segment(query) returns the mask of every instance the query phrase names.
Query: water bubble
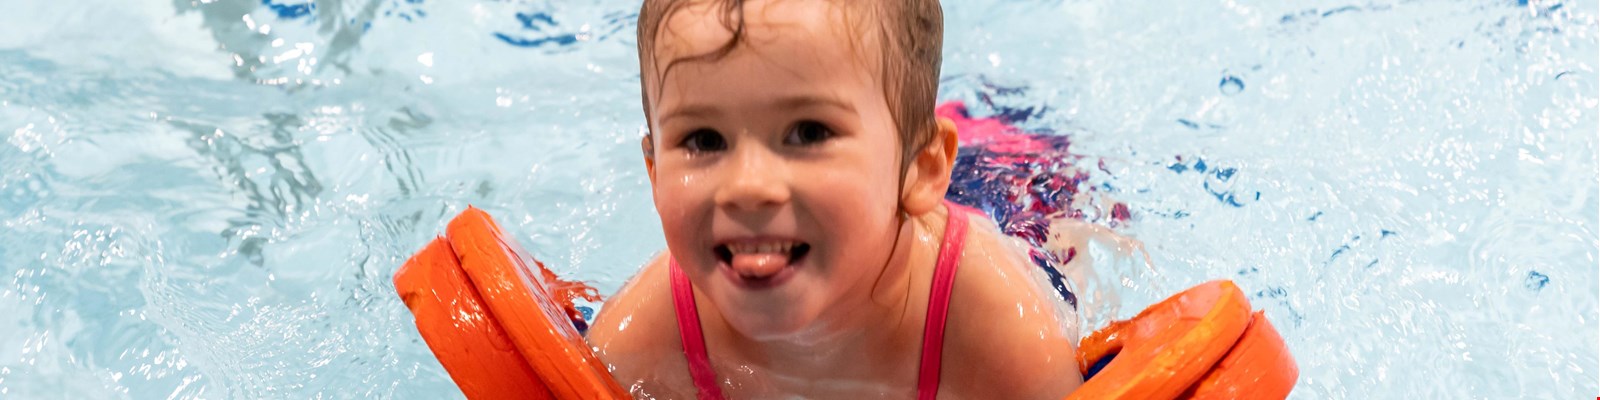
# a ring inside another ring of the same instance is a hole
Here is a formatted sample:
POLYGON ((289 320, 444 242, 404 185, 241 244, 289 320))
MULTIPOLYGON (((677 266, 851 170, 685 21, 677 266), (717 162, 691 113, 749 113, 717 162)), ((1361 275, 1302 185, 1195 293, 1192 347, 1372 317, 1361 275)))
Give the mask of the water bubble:
POLYGON ((1226 95, 1232 95, 1240 93, 1244 88, 1244 84, 1238 76, 1228 75, 1222 78, 1219 83, 1219 90, 1226 95))
POLYGON ((1543 288, 1550 282, 1550 278, 1546 275, 1537 271, 1530 271, 1524 282, 1525 287, 1530 290, 1539 291, 1543 288))

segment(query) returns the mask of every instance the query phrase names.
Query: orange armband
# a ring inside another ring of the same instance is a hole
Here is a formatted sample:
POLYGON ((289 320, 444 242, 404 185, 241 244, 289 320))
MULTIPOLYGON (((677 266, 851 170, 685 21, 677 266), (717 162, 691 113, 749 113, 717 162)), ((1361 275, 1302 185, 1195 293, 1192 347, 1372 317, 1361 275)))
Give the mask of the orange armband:
POLYGON ((1281 399, 1287 397, 1298 376, 1297 367, 1278 333, 1259 311, 1252 313, 1247 299, 1232 281, 1220 280, 1205 283, 1179 293, 1147 308, 1132 319, 1114 322, 1082 340, 1078 348, 1081 371, 1086 375, 1087 381, 1066 399, 1281 399), (1103 369, 1093 370, 1097 364, 1105 365, 1103 369))
POLYGON ((469 399, 625 399, 629 397, 590 349, 571 321, 577 313, 572 297, 596 298, 592 289, 558 280, 503 233, 486 212, 470 206, 449 223, 445 237, 437 238, 406 262, 394 276, 395 288, 415 317, 418 330, 445 369, 469 399), (530 270, 529 264, 539 267, 539 274, 530 270))

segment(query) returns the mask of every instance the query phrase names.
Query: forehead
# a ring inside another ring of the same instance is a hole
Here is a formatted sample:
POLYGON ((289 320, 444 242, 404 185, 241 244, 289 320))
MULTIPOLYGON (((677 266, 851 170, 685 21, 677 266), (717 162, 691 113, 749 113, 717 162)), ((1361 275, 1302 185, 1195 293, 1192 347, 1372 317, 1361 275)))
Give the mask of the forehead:
POLYGON ((729 8, 721 1, 692 1, 667 15, 657 33, 651 55, 643 65, 655 73, 646 75, 650 96, 664 102, 692 87, 692 92, 703 92, 712 84, 739 84, 754 79, 770 85, 837 83, 878 87, 877 73, 880 59, 877 36, 864 29, 867 7, 838 2, 815 0, 757 0, 745 2, 742 10, 729 8), (734 30, 738 29, 741 15, 744 23, 736 43, 734 30), (731 51, 722 52, 732 42, 731 51))

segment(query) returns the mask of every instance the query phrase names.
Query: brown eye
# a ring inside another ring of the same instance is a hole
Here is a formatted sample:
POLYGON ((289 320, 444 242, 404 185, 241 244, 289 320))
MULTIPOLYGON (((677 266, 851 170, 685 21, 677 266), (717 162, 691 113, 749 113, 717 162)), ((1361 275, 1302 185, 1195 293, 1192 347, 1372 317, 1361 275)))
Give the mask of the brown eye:
POLYGON ((804 146, 809 146, 817 144, 832 138, 835 134, 832 130, 825 125, 819 122, 810 120, 805 120, 797 123, 792 127, 785 137, 785 144, 804 146))
POLYGON ((702 128, 694 131, 684 137, 682 142, 682 146, 695 153, 704 152, 721 151, 726 149, 726 141, 722 135, 716 131, 702 128))

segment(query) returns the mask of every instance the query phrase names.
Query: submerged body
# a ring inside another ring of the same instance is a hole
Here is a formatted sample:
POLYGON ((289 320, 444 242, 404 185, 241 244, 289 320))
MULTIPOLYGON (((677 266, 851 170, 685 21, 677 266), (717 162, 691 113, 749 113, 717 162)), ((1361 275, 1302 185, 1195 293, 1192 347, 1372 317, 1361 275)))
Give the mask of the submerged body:
MULTIPOLYGON (((882 11, 873 3, 834 3, 818 1, 754 1, 728 8, 714 2, 691 2, 667 8, 655 40, 641 40, 641 62, 651 134, 643 142, 654 198, 670 250, 649 263, 607 303, 588 334, 590 342, 618 380, 640 398, 692 398, 701 395, 690 376, 672 300, 671 261, 677 261, 692 291, 707 353, 721 392, 729 398, 910 398, 917 394, 924 328, 940 322, 926 320, 937 255, 949 218, 966 218, 971 226, 956 262, 941 353, 937 390, 938 398, 1059 398, 1081 384, 1074 347, 1077 329, 1071 307, 1049 288, 1021 242, 1007 237, 984 217, 947 212, 942 205, 956 157, 957 134, 950 120, 933 123, 932 91, 926 91, 926 123, 904 136, 906 99, 890 96, 904 85, 878 74, 894 64, 876 53, 895 37, 868 29, 882 11)), ((654 10, 647 1, 643 20, 654 10)))

